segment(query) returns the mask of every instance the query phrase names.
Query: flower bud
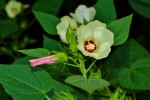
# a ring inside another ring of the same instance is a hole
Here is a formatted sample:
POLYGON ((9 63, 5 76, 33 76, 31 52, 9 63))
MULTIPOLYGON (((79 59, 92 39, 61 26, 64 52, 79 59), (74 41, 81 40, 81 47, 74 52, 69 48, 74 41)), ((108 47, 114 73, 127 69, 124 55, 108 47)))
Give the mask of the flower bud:
POLYGON ((43 57, 35 59, 33 59, 29 60, 30 63, 32 67, 34 67, 38 65, 49 64, 62 63, 66 61, 67 61, 67 57, 64 53, 58 52, 60 53, 57 53, 54 55, 43 57))
POLYGON ((67 55, 61 52, 58 52, 53 56, 57 58, 56 63, 62 63, 66 61, 67 61, 67 55))

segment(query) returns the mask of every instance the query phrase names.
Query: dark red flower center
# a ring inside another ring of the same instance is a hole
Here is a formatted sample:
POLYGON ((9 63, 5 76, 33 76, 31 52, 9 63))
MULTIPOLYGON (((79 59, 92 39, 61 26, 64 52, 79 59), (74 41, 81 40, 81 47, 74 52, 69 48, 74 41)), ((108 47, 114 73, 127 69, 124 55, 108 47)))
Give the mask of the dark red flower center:
POLYGON ((93 50, 96 50, 96 46, 94 42, 95 41, 90 40, 88 42, 87 40, 84 44, 84 48, 86 51, 91 53, 95 51, 93 50))

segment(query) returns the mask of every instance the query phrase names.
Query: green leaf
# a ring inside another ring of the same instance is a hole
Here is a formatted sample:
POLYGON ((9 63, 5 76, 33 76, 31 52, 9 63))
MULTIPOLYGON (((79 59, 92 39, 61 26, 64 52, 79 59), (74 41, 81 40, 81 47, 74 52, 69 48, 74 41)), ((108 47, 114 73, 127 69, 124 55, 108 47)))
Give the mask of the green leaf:
POLYGON ((29 56, 34 57, 41 57, 48 56, 50 54, 49 50, 42 48, 38 48, 34 49, 30 49, 22 50, 17 50, 20 52, 29 56))
POLYGON ((20 58, 14 61, 13 64, 18 64, 29 65, 29 60, 33 58, 29 56, 25 56, 25 57, 20 58))
POLYGON ((130 39, 132 40, 127 41, 126 43, 122 45, 113 52, 107 60, 106 64, 105 62, 105 67, 109 68, 109 72, 106 72, 110 74, 108 74, 109 82, 111 82, 111 85, 115 86, 116 84, 117 86, 118 80, 118 76, 120 75, 118 75, 122 69, 130 68, 130 67, 134 61, 135 61, 142 58, 149 58, 150 56, 149 52, 147 51, 139 44, 134 40, 130 39))
POLYGON ((32 72, 31 71, 29 67, 30 66, 24 65, 0 65, 0 82, 4 87, 6 92, 11 95, 14 99, 15 100, 44 100, 45 97, 47 92, 49 92, 53 87, 53 81, 49 74, 44 71, 32 72))
POLYGON ((150 0, 129 0, 129 3, 134 10, 142 16, 150 19, 150 15, 149 17, 150 13, 150 0))
POLYGON ((124 43, 128 38, 129 33, 130 29, 130 27, 132 19, 132 15, 125 17, 120 19, 113 22, 108 25, 108 29, 110 29, 114 34, 114 44, 112 45, 119 45, 124 43))
POLYGON ((59 42, 51 38, 44 36, 44 43, 43 44, 44 48, 45 48, 51 51, 61 51, 61 46, 59 42))
POLYGON ((77 49, 77 42, 76 35, 70 25, 69 26, 67 30, 66 37, 66 38, 70 45, 70 49, 74 51, 78 50, 77 49))
POLYGON ((9 100, 9 98, 7 97, 9 97, 6 93, 0 83, 0 100, 9 100))
POLYGON ((125 94, 127 94, 123 91, 122 90, 121 88, 117 88, 115 91, 115 92, 112 93, 110 99, 111 100, 125 100, 125 94))
POLYGON ((62 94, 62 92, 68 92, 73 93, 76 99, 77 100, 86 100, 88 99, 84 97, 82 93, 81 95, 78 91, 76 91, 72 88, 66 85, 64 85, 64 84, 57 81, 54 81, 54 90, 52 94, 50 95, 52 95, 51 99, 54 100, 58 100, 56 93, 57 94, 62 94))
POLYGON ((99 89, 103 89, 105 87, 109 86, 109 83, 106 81, 100 78, 92 77, 91 77, 88 79, 82 76, 78 75, 73 75, 75 76, 71 76, 66 79, 65 82, 72 85, 76 87, 78 87, 90 93, 91 93, 96 90, 99 89))
POLYGON ((41 12, 34 11, 34 14, 36 18, 42 27, 45 31, 46 32, 52 35, 57 35, 56 25, 60 22, 60 21, 61 20, 56 17, 50 14, 45 13, 41 12))
POLYGON ((131 64, 133 65, 130 66, 130 68, 127 68, 120 71, 119 76, 119 82, 123 87, 131 89, 147 90, 150 90, 150 72, 149 74, 150 68, 150 58, 144 58, 146 59, 141 59, 137 60, 131 64))
POLYGON ((6 1, 4 0, 0 0, 0 10, 4 8, 5 7, 6 1))
POLYGON ((96 19, 102 22, 106 23, 116 20, 116 13, 114 5, 113 0, 98 0, 98 1, 94 6, 96 10, 96 14, 95 19, 96 19))
POLYGON ((63 2, 63 0, 54 0, 56 1, 52 0, 38 0, 38 1, 34 3, 33 8, 34 12, 35 11, 48 12, 55 15, 57 14, 63 2), (43 7, 43 5, 44 5, 44 6, 43 7))
POLYGON ((9 20, 0 20, 0 38, 3 39, 17 32, 18 30, 19 32, 19 28, 17 23, 13 21, 9 20))

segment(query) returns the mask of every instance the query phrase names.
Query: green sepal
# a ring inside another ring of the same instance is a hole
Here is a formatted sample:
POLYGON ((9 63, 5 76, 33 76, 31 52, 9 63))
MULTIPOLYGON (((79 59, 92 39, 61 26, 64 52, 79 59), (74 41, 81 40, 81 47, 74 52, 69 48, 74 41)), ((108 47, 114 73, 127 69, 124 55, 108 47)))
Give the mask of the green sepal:
POLYGON ((77 49, 77 42, 76 35, 73 29, 72 29, 70 25, 69 25, 67 30, 66 37, 66 38, 70 45, 70 49, 74 51, 78 50, 77 49))

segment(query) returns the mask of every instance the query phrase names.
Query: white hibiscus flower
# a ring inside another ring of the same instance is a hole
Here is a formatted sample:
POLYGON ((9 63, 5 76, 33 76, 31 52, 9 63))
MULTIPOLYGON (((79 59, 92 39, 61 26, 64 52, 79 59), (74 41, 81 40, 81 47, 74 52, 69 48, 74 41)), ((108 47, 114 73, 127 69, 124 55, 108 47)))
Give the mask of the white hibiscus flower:
POLYGON ((13 18, 14 18, 20 13, 23 8, 23 6, 21 2, 15 0, 11 0, 6 4, 5 8, 6 14, 7 12, 8 17, 13 18))
POLYGON ((74 13, 70 13, 71 16, 76 19, 77 22, 81 24, 87 23, 93 20, 95 16, 96 12, 95 8, 93 7, 89 7, 89 8, 84 5, 79 5, 75 11, 75 15, 74 13))
POLYGON ((106 24, 100 22, 96 20, 96 21, 91 22, 86 25, 87 26, 83 25, 82 25, 78 28, 77 32, 78 44, 77 46, 79 50, 83 53, 83 55, 92 57, 96 59, 100 59, 104 58, 108 56, 111 50, 111 48, 109 48, 113 45, 114 39, 114 35, 111 31, 106 28, 106 24))
POLYGON ((57 32, 60 36, 61 40, 65 43, 68 43, 67 39, 66 41, 66 36, 67 30, 69 26, 69 23, 71 27, 75 32, 77 29, 77 24, 75 20, 76 19, 73 19, 68 16, 65 16, 61 18, 61 22, 56 26, 57 32))

